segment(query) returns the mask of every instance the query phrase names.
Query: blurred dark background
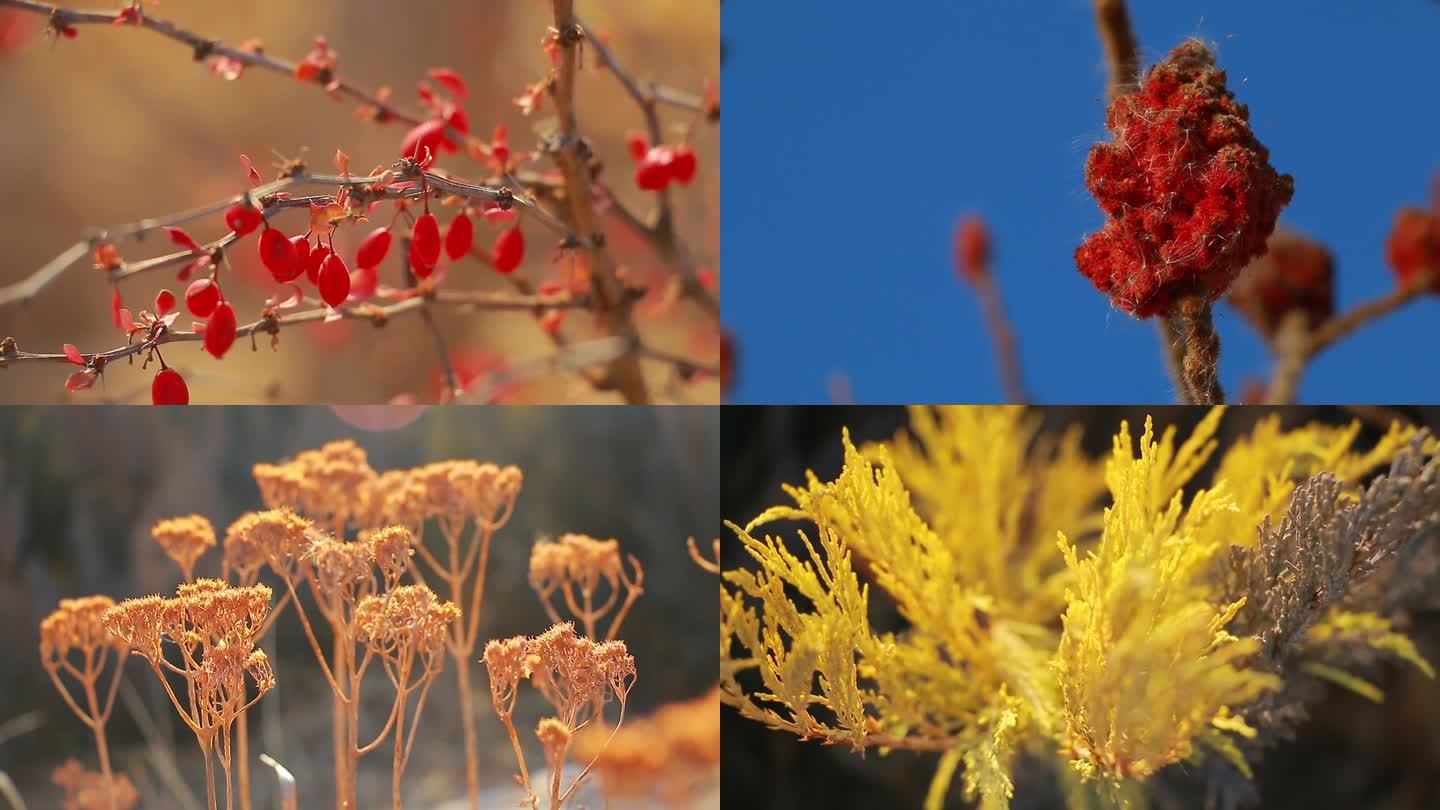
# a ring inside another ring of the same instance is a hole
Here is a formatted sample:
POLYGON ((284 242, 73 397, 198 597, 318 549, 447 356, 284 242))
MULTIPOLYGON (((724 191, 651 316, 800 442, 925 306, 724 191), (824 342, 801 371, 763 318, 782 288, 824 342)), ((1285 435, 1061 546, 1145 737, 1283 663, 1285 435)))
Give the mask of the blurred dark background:
MULTIPOLYGON (((0 665, 0 769, 14 777, 32 808, 59 805, 49 781, 52 768, 71 755, 94 768, 94 746, 88 730, 67 710, 39 664, 37 625, 61 598, 102 592, 120 598, 157 592, 173 594, 179 571, 149 537, 155 519, 198 511, 211 519, 220 534, 240 513, 262 507, 250 470, 255 462, 278 460, 334 439, 352 438, 364 447, 377 471, 450 458, 471 458, 521 466, 526 478, 511 522, 494 536, 480 639, 542 632, 549 624, 527 580, 528 552, 535 539, 572 531, 618 540, 645 567, 644 592, 620 632, 636 659, 639 676, 627 710, 638 715, 703 692, 715 685, 717 608, 714 576, 697 568, 685 549, 687 536, 708 541, 717 523, 719 416, 715 408, 562 406, 335 409, 328 407, 197 407, 181 408, 101 407, 0 407, 0 665)), ((279 686, 252 710, 252 754, 271 753, 298 777, 301 808, 332 803, 329 693, 293 612, 287 610, 268 639, 279 686)), ((197 747, 146 668, 132 661, 108 731, 116 767, 131 774, 149 807, 204 807, 202 773, 197 747), (190 792, 174 783, 178 772, 190 792)), ((463 748, 451 662, 428 698, 414 757, 406 773, 407 803, 428 808, 464 793, 463 748)), ((515 765, 503 728, 490 710, 483 665, 476 666, 483 781, 509 792, 515 765)), ((389 797, 389 742, 361 761, 360 794, 389 797)), ((390 693, 383 676, 372 674, 362 713, 362 734, 389 709, 390 693)), ((528 688, 515 719, 528 743, 544 706, 528 688)), ((272 774, 256 764, 253 793, 257 809, 271 807, 272 774)), ((197 565, 197 576, 219 575, 219 552, 211 551, 197 565)), ((532 769, 544 765, 538 746, 526 755, 532 769)))
MULTIPOLYGON (((1255 768, 1263 808, 1432 808, 1440 806, 1440 687, 1410 666, 1385 664, 1373 680, 1385 690, 1387 700, 1379 706, 1338 688, 1328 689, 1293 742, 1269 751, 1255 768)), ((872 750, 863 758, 839 747, 828 747, 767 729, 722 706, 722 802, 727 806, 774 810, 817 807, 842 810, 887 806, 902 810, 921 807, 937 762, 937 755, 898 752, 882 757, 872 750)), ((767 506, 787 502, 780 484, 802 482, 808 468, 827 481, 839 473, 842 459, 841 429, 848 426, 855 444, 888 439, 909 422, 905 408, 875 406, 752 407, 726 405, 721 418, 724 443, 721 515, 742 525, 767 506)), ((1058 431, 1074 424, 1083 425, 1087 453, 1106 454, 1121 420, 1128 420, 1136 437, 1147 414, 1154 417, 1157 431, 1175 424, 1182 440, 1205 413, 1204 409, 1173 406, 1042 407, 1043 431, 1058 431)), ((1365 425, 1356 446, 1371 446, 1392 418, 1440 427, 1440 407, 1291 407, 1283 409, 1286 427, 1313 421, 1342 425, 1359 418, 1365 425)), ((1015 810, 1065 807, 1047 771, 1029 766, 1016 778, 1015 810)), ((1156 808, 1205 808, 1205 791, 1180 773, 1157 784, 1156 808)), ((1440 605, 1414 611, 1408 632, 1428 661, 1440 662, 1440 605)), ((1274 408, 1256 406, 1230 409, 1221 423, 1219 454, 1274 408)), ((728 530, 722 530, 722 565, 729 569, 749 562, 728 530)), ((965 807, 956 777, 947 807, 965 807)), ((1196 479, 1203 482, 1212 474, 1213 462, 1196 479)), ((883 603, 880 590, 872 590, 872 603, 883 603)))

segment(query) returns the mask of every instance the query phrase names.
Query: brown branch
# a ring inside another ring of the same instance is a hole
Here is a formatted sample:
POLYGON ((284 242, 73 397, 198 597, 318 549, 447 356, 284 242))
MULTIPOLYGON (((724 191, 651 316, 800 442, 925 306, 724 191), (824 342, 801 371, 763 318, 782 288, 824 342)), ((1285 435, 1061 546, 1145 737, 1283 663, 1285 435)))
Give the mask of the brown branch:
POLYGON ((623 352, 609 363, 607 370, 608 380, 629 404, 646 404, 650 398, 639 357, 635 349, 639 345, 631 315, 633 306, 625 297, 613 257, 604 246, 603 234, 596 228, 590 170, 587 159, 582 156, 574 98, 580 44, 585 35, 574 16, 572 0, 552 0, 554 25, 561 58, 550 89, 558 117, 558 129, 552 136, 550 151, 566 180, 566 196, 569 203, 571 229, 581 235, 602 317, 608 332, 626 344, 623 352))
POLYGON ((1214 327, 1210 304, 1203 295, 1193 294, 1177 298, 1175 311, 1184 339, 1184 350, 1182 374, 1185 386, 1195 403, 1205 405, 1220 404, 1224 402, 1224 393, 1218 380, 1219 337, 1214 327))
MULTIPOLYGON (((538 308, 587 308, 591 303, 588 295, 572 296, 568 294, 520 296, 504 293, 441 290, 414 296, 389 304, 379 305, 365 303, 345 305, 334 310, 342 319, 367 320, 377 327, 384 327, 392 317, 415 311, 421 311, 429 302, 476 310, 517 311, 538 308)), ((166 328, 155 337, 103 352, 81 354, 87 365, 103 367, 109 363, 169 343, 203 341, 204 331, 185 331, 166 328)), ((282 328, 325 320, 333 310, 323 307, 279 316, 270 315, 237 328, 237 338, 265 334, 277 335, 282 328)), ((0 347, 0 368, 6 368, 10 362, 31 361, 70 362, 65 354, 21 352, 13 339, 7 339, 0 347)))
POLYGON ((1358 304, 1307 333, 1302 320, 1297 326, 1291 325, 1288 333, 1284 322, 1277 336, 1274 347, 1276 362, 1267 392, 1267 402, 1274 404, 1288 404, 1295 400, 1301 375, 1313 358, 1338 341, 1364 326, 1396 310, 1430 291, 1436 270, 1424 270, 1406 284, 1399 285, 1378 297, 1358 304))
POLYGON ((1097 25, 1106 55, 1109 77, 1107 95, 1110 100, 1131 90, 1139 74, 1139 60, 1138 45, 1124 0, 1094 0, 1097 25))
MULTIPOLYGON (((162 228, 176 226, 219 213, 235 203, 266 200, 262 215, 267 219, 288 208, 335 202, 335 196, 274 199, 273 195, 295 186, 312 185, 364 188, 362 194, 390 199, 419 197, 425 192, 417 186, 395 187, 393 180, 424 177, 426 184, 450 194, 483 200, 504 206, 515 204, 539 213, 540 220, 569 238, 569 229, 529 200, 517 197, 507 188, 476 185, 454 180, 438 174, 413 169, 413 162, 400 161, 397 171, 362 177, 310 174, 301 169, 277 180, 215 203, 179 213, 99 230, 69 248, 22 280, 0 288, 0 305, 29 301, 90 253, 96 245, 112 243, 124 238, 140 239, 162 228)), ((194 259, 197 254, 187 249, 106 271, 110 281, 119 281, 147 271, 177 265, 194 259)), ((233 232, 201 246, 207 251, 224 248, 242 238, 233 232)))
POLYGON ((1024 388, 1016 336, 1004 309, 997 286, 988 271, 976 274, 973 283, 996 355, 997 362, 1007 402, 1017 404, 1029 402, 1028 395, 1024 388))
MULTIPOLYGON (((658 203, 653 222, 646 223, 627 209, 607 188, 612 207, 623 222, 649 243, 661 257, 677 266, 682 282, 681 295, 696 301, 712 317, 719 318, 719 300, 699 281, 698 272, 687 245, 680 239, 675 228, 671 202, 668 188, 656 192, 658 203)), ((653 82, 645 90, 620 63, 609 47, 597 37, 587 36, 588 44, 595 49, 601 62, 617 79, 642 111, 650 142, 655 145, 664 141, 657 109, 657 102, 675 103, 674 91, 664 91, 653 82)), ((703 111, 703 105, 696 98, 693 106, 681 105, 698 113, 703 111)), ((590 31, 577 19, 582 31, 590 31)))
MULTIPOLYGON (((197 62, 213 57, 225 57, 249 67, 255 67, 294 77, 297 63, 275 57, 258 50, 253 52, 229 46, 186 29, 173 22, 142 12, 134 25, 190 47, 197 62)), ((390 105, 376 95, 344 81, 329 70, 320 70, 311 83, 317 84, 330 93, 349 97, 375 108, 377 121, 393 120, 413 126, 421 123, 422 119, 390 105)), ((47 16, 55 28, 71 25, 113 25, 121 9, 113 11, 82 11, 29 0, 0 0, 0 6, 7 6, 47 16)))

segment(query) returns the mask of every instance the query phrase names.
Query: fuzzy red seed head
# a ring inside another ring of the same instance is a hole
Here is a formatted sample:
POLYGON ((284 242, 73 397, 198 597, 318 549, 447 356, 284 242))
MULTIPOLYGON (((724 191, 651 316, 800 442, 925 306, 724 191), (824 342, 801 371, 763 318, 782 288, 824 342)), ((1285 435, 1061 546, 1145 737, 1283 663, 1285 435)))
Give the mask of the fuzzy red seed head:
POLYGON ((357 251, 356 262, 358 267, 375 268, 382 263, 391 245, 392 235, 389 228, 383 227, 374 230, 362 240, 357 251))
POLYGON ((472 248, 474 232, 473 222, 469 216, 462 211, 447 227, 444 242, 445 253, 453 261, 462 257, 472 248))
POLYGON ((674 147, 673 154, 672 172, 673 178, 682 185, 688 185, 695 175, 698 164, 695 152, 688 144, 682 144, 674 147))
POLYGON ((411 231, 412 249, 412 256, 428 268, 432 268, 438 263, 442 245, 437 219, 432 213, 426 212, 416 219, 411 231))
POLYGON ((182 376, 174 368, 162 368, 155 376, 152 381, 152 404, 157 405, 185 405, 189 403, 189 395, 188 388, 182 376))
POLYGON ((321 298, 329 307, 336 307, 343 303, 350 293, 350 275, 349 270, 342 257, 335 253, 331 253, 324 259, 318 274, 317 287, 321 298))
POLYGON ((235 341, 237 329, 237 322, 235 312, 229 303, 222 301, 215 309, 207 321, 204 333, 204 347, 207 352, 218 359, 226 353, 235 341))
POLYGON ((298 257, 293 243, 276 228, 266 228, 258 241, 258 252, 263 263, 277 282, 284 283, 298 276, 298 257))
POLYGON ((1387 260, 1400 283, 1408 284, 1425 272, 1429 273, 1429 289, 1440 294, 1440 214, 1413 207, 1402 207, 1396 214, 1394 226, 1386 242, 1387 260))
POLYGON ((244 203, 236 203, 225 210, 224 217, 226 224, 236 235, 243 236, 249 234, 261 225, 264 218, 258 210, 244 203))
POLYGON ((1332 256, 1324 246, 1282 227, 1269 238, 1266 254, 1249 263, 1230 288, 1227 298, 1264 336, 1273 336, 1284 317, 1292 311, 1304 314, 1306 327, 1313 329, 1334 315, 1334 269, 1332 256))
POLYGON ((990 262, 990 236, 984 220, 977 215, 969 214, 961 217, 956 224, 953 247, 956 270, 963 280, 973 282, 988 275, 990 262))
POLYGON ((221 292, 219 286, 211 279, 205 278, 196 280, 189 285, 185 294, 186 306, 195 317, 202 318, 210 317, 221 300, 221 292))
POLYGON ((492 250, 492 259, 495 269, 502 273, 509 273, 514 271, 523 261, 525 249, 524 234, 518 226, 513 226, 502 231, 495 239, 492 250))
POLYGON ((1106 116, 1113 140, 1093 146, 1086 167, 1086 184, 1107 216, 1107 222, 1076 249, 1076 265, 1118 307, 1142 318, 1169 312, 1176 297, 1200 294, 1212 301, 1223 293, 1245 264, 1262 253, 1282 207, 1293 197, 1293 178, 1278 174, 1268 162, 1268 151, 1250 131, 1247 108, 1235 101, 1210 51, 1196 39, 1182 43, 1148 72, 1141 87, 1112 101, 1106 116))

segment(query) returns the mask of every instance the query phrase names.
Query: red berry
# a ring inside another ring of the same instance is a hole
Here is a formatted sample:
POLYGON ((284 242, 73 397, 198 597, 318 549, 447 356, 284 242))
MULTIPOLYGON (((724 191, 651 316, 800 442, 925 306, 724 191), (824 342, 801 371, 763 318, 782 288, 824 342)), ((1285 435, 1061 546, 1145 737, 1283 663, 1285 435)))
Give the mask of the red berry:
POLYGON ((331 247, 324 245, 317 245, 310 253, 305 269, 307 278, 312 285, 318 285, 319 273, 321 266, 324 261, 332 252, 331 247))
POLYGON ((659 191, 667 187, 674 175, 675 154, 671 148, 663 145, 651 148, 637 166, 635 172, 635 179, 638 187, 644 190, 659 191))
POLYGON ((325 258, 319 271, 317 286, 322 299, 329 307, 336 307, 344 302, 350 291, 350 276, 348 268, 342 257, 332 252, 325 258))
POLYGON ((236 203, 225 211, 224 218, 227 225, 233 232, 240 236, 244 236, 253 231, 261 225, 263 217, 258 210, 244 203, 236 203))
POLYGON ((298 258, 294 244, 277 229, 268 227, 262 234, 258 242, 258 249, 262 262, 269 270, 276 281, 282 283, 288 282, 298 275, 298 258))
POLYGON ((219 286, 210 278, 198 279, 190 284, 185 293, 186 306, 193 315, 199 318, 209 318, 221 300, 221 292, 219 286))
POLYGON ((649 144, 645 135, 638 132, 629 132, 626 136, 627 148, 633 160, 638 161, 642 160, 645 156, 649 149, 649 144))
POLYGON ((504 274, 512 272, 523 262, 525 246, 523 234, 519 227, 515 226, 504 230, 496 237, 492 250, 492 260, 496 269, 504 274))
POLYGON ((682 144, 675 147, 673 151, 674 157, 672 166, 673 178, 683 185, 688 185, 694 177, 697 167, 697 158, 692 148, 686 144, 682 144))
POLYGON ((386 226, 374 230, 362 240, 357 251, 356 260, 358 267, 367 268, 375 268, 379 266, 388 253, 392 240, 392 234, 386 226))
POLYGON ((432 268, 438 262, 441 250, 441 244, 438 223, 433 214, 426 212, 417 218, 413 226, 411 235, 412 243, 412 255, 428 268, 432 268))
POLYGON ((417 243, 413 241, 410 244, 408 256, 411 273, 417 278, 423 279, 428 277, 434 272, 434 266, 426 264, 417 252, 417 243))
POLYGON ((221 302, 216 308, 208 320, 204 332, 204 349, 218 359, 224 355, 235 341, 237 329, 236 313, 228 302, 221 302))
POLYGON ((156 315, 162 317, 175 308, 177 302, 173 293, 167 289, 162 289, 157 295, 155 302, 156 311, 156 315))
POLYGON ((152 382, 152 403, 156 405, 185 405, 189 403, 189 394, 187 385, 180 374, 174 368, 162 368, 155 376, 152 382))
POLYGON ((473 242, 473 223, 469 216, 462 211, 447 227, 444 244, 446 255, 452 260, 457 260, 468 252, 473 242))
POLYGON ((361 266, 350 273, 350 296, 359 300, 367 300, 373 297, 377 291, 379 280, 377 270, 373 267, 367 267, 361 266))

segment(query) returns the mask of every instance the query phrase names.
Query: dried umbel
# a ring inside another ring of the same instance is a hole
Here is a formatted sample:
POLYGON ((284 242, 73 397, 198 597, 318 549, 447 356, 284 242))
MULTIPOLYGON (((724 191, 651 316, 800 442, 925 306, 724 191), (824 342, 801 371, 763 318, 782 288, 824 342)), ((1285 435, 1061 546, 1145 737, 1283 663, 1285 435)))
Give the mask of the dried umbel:
POLYGON ((494 708, 508 731, 520 770, 519 779, 530 803, 538 803, 513 720, 513 711, 520 681, 528 677, 557 714, 539 721, 536 732, 544 748, 551 779, 549 792, 552 808, 560 808, 581 780, 578 776, 570 786, 562 788, 562 773, 573 733, 587 725, 603 723, 603 705, 612 698, 621 705, 616 727, 623 722, 625 703, 636 676, 635 662, 622 641, 598 643, 577 635, 571 622, 556 624, 538 637, 528 639, 522 636, 487 642, 483 658, 489 675, 494 708))
POLYGON ((328 525, 338 534, 361 512, 362 495, 375 480, 377 474, 370 466, 364 449, 349 439, 325 444, 321 448, 300 453, 290 460, 276 464, 255 464, 253 473, 266 505, 272 508, 287 508, 311 519, 328 525))
POLYGON ((238 718, 277 685, 266 654, 254 647, 266 623, 272 591, 265 585, 235 587, 216 579, 202 579, 179 586, 175 598, 152 596, 126 600, 106 611, 102 620, 107 630, 145 658, 183 721, 196 736, 206 763, 207 799, 212 810, 217 806, 212 756, 223 768, 227 804, 232 792, 231 771, 232 727, 238 718), (175 676, 186 681, 183 689, 177 691, 171 683, 175 676), (176 652, 167 654, 172 645, 176 652))
POLYGON ((298 559, 308 545, 308 534, 314 525, 310 521, 285 508, 245 513, 228 527, 223 544, 224 558, 227 569, 234 571, 247 584, 252 583, 258 574, 260 567, 268 563, 284 577, 288 574, 294 560, 298 559))
POLYGON ((62 810, 129 810, 137 805, 140 797, 135 787, 126 775, 120 773, 108 774, 86 770, 77 760, 69 759, 52 772, 52 782, 64 791, 65 796, 61 804, 62 810))
POLYGON ((600 540, 581 534, 565 534, 555 541, 539 541, 532 548, 529 566, 530 583, 540 597, 552 622, 558 623, 562 621, 553 601, 557 590, 563 597, 563 603, 583 626, 587 636, 596 638, 600 621, 617 606, 622 589, 626 597, 615 614, 605 638, 613 639, 635 599, 643 593, 643 570, 634 555, 628 558, 634 574, 628 574, 616 539, 600 540), (602 600, 597 601, 602 581, 609 587, 602 600))
POLYGON ((42 665, 68 706, 91 730, 94 737, 101 770, 97 773, 86 772, 74 760, 56 772, 56 783, 67 789, 66 808, 130 808, 137 798, 127 779, 111 772, 105 727, 113 708, 127 645, 105 631, 102 617, 115 603, 104 594, 74 599, 62 599, 55 610, 40 624, 40 651, 42 665), (108 669, 109 685, 102 683, 108 669))
POLYGON ((1227 298, 1265 337, 1273 337, 1287 316, 1294 316, 1305 329, 1313 329, 1331 318, 1334 312, 1334 262, 1330 251, 1323 245, 1282 227, 1269 238, 1267 252, 1247 265, 1230 288, 1227 298))
POLYGON ((1078 268, 1118 307, 1139 317, 1170 313, 1177 299, 1197 297, 1210 302, 1222 295, 1245 264, 1263 252, 1280 210, 1294 194, 1292 177, 1278 174, 1269 163, 1269 153, 1250 130, 1248 109, 1235 101, 1208 47, 1195 39, 1174 47, 1167 58, 1150 69, 1138 90, 1115 97, 1108 110, 1106 124, 1114 139, 1093 146, 1085 169, 1086 183, 1108 218, 1100 230, 1088 236, 1074 254, 1078 268))
POLYGON ((178 565, 187 581, 192 578, 195 561, 209 549, 216 545, 216 536, 212 524, 203 515, 191 515, 159 520, 152 528, 152 537, 178 565))

